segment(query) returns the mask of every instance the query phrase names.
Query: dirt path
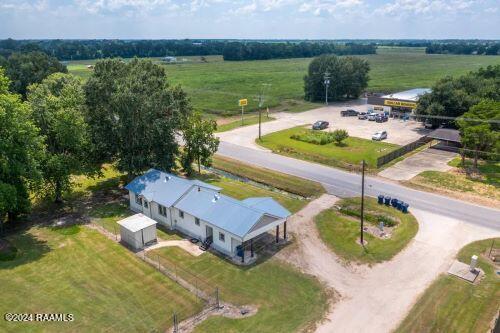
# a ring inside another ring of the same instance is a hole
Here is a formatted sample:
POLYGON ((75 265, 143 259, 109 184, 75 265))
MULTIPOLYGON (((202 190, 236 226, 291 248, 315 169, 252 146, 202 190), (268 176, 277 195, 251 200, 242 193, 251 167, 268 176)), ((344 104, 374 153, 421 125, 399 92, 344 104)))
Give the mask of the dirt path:
POLYGON ((405 249, 390 261, 372 266, 362 265, 349 265, 344 263, 321 242, 312 218, 322 210, 331 206, 339 199, 330 195, 323 195, 293 216, 290 226, 296 235, 298 245, 286 253, 280 254, 281 258, 295 265, 305 272, 316 276, 328 286, 339 292, 341 298, 331 308, 325 321, 319 324, 316 332, 388 332, 397 328, 419 296, 439 274, 445 272, 459 249, 472 241, 489 237, 498 236, 498 232, 464 223, 457 220, 419 210, 411 210, 419 222, 419 231, 416 236, 405 249))

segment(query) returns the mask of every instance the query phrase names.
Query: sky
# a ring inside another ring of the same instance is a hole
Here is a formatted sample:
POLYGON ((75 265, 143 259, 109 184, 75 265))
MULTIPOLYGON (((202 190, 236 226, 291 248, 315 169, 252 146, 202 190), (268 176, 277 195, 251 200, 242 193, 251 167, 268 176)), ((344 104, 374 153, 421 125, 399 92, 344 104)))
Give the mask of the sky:
POLYGON ((139 39, 222 38, 255 39, 420 39, 500 39, 500 0, 234 0, 21 0, 0 0, 0 38, 29 39, 59 38, 84 39, 100 38, 139 39))

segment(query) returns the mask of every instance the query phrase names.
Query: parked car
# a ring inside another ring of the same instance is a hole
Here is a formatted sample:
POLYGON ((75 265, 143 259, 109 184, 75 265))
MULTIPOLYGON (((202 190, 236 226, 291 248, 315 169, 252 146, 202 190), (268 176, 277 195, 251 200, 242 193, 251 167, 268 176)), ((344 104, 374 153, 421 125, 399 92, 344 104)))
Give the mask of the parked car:
POLYGON ((424 126, 427 129, 434 129, 436 126, 432 123, 428 121, 425 121, 424 126))
POLYGON ((315 130, 322 130, 328 128, 329 124, 329 122, 325 121, 317 121, 312 125, 312 129, 315 130))
POLYGON ((365 112, 360 112, 358 115, 358 119, 362 120, 366 120, 367 118, 367 113, 365 112))
POLYGON ((359 112, 355 110, 351 109, 349 109, 341 111, 341 116, 343 117, 354 116, 358 116, 359 112))
POLYGON ((367 119, 370 121, 375 121, 378 114, 379 113, 370 113, 367 115, 367 119))
POLYGON ((378 131, 372 136, 372 140, 379 141, 383 140, 387 138, 387 131, 378 131))
POLYGON ((388 117, 384 114, 379 114, 375 117, 375 121, 379 123, 383 122, 387 122, 388 121, 388 117))

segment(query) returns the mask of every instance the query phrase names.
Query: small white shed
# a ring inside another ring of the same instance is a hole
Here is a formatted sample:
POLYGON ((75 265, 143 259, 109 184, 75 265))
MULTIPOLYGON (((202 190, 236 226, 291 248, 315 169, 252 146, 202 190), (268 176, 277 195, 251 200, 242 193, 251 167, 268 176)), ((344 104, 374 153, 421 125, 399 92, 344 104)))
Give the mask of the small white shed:
POLYGON ((144 246, 157 242, 156 229, 156 221, 146 216, 141 213, 138 213, 117 222, 120 226, 121 241, 132 247, 134 249, 142 249, 144 246))

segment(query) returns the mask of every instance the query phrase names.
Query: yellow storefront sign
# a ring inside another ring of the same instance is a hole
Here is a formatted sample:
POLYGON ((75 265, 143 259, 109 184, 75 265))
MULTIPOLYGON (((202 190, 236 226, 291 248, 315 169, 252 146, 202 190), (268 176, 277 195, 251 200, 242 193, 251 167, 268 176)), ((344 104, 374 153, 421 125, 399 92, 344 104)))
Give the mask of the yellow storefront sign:
POLYGON ((384 100, 384 105, 390 106, 401 107, 405 107, 414 109, 417 107, 417 103, 413 102, 409 102, 394 100, 384 100))
POLYGON ((239 101, 239 105, 240 107, 247 106, 248 104, 248 100, 246 99, 240 99, 239 101))

